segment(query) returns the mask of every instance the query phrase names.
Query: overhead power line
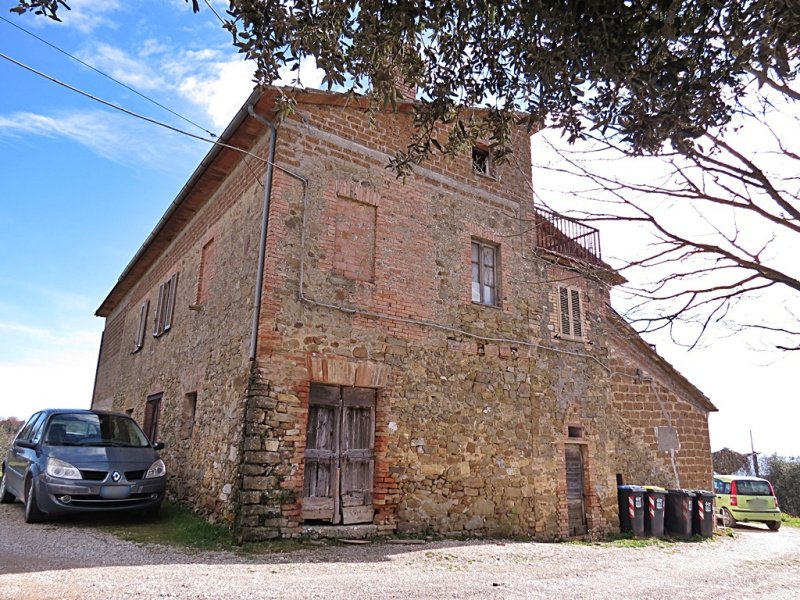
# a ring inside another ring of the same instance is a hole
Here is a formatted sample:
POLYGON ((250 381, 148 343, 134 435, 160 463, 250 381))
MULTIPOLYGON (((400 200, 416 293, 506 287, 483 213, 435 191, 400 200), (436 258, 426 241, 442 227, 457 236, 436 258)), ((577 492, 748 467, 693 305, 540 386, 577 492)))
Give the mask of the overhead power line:
POLYGON ((0 20, 3 21, 51 48, 115 83, 177 117, 205 132, 213 138, 217 138, 217 135, 200 125, 144 94, 79 58, 23 27, 0 15, 0 20))

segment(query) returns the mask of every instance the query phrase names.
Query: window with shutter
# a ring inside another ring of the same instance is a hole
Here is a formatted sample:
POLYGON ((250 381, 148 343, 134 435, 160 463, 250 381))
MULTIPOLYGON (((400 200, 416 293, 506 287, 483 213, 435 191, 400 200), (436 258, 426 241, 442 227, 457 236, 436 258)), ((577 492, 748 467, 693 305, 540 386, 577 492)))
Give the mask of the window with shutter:
POLYGON ((169 280, 161 284, 159 288, 158 298, 156 310, 154 316, 154 321, 153 336, 157 337, 167 332, 171 327, 176 297, 178 272, 171 276, 169 280))
POLYGON ((146 327, 146 323, 149 307, 149 300, 145 300, 142 304, 140 310, 140 316, 136 336, 134 348, 135 353, 143 347, 146 327))
POLYGON ((582 340, 584 335, 582 318, 581 297, 580 290, 576 289, 559 286, 558 290, 559 306, 559 318, 561 334, 562 337, 582 340))

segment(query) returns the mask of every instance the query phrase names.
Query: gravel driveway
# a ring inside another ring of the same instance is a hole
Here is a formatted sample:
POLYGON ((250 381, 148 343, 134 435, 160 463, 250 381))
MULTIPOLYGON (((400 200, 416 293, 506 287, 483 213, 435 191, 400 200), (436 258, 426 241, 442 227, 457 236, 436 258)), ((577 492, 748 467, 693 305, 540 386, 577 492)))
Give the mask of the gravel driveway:
POLYGON ((21 504, 0 506, 0 599, 79 600, 123 598, 214 599, 302 598, 347 599, 370 598, 641 598, 700 599, 713 598, 800 598, 800 529, 785 528, 775 534, 760 526, 737 527, 735 538, 721 537, 712 542, 628 548, 607 545, 551 544, 508 541, 450 541, 413 545, 389 544, 310 546, 300 551, 252 557, 226 553, 178 551, 164 546, 141 546, 67 522, 32 525, 23 524, 21 504))

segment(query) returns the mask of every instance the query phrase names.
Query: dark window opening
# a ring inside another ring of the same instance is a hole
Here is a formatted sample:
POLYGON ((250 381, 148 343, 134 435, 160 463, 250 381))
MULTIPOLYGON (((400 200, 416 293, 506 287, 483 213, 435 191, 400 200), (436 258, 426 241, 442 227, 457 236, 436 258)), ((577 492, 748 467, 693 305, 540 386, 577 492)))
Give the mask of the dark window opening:
POLYGON ((161 401, 164 394, 156 394, 148 397, 146 403, 143 429, 150 442, 154 443, 157 441, 161 401))
POLYGON ((482 175, 492 177, 492 172, 491 155, 489 150, 475 145, 472 149, 472 160, 473 172, 482 175))
POLYGON ((577 426, 568 426, 568 438, 582 438, 584 434, 583 427, 577 426))
POLYGON ((617 473, 616 476, 616 482, 617 486, 619 486, 624 485, 623 481, 623 477, 621 473, 617 473))

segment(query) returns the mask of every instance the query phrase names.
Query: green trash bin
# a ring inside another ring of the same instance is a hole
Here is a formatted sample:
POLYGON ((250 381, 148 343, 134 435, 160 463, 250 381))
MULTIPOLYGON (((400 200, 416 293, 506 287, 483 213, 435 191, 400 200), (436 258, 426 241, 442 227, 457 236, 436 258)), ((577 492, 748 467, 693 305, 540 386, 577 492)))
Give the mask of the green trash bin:
POLYGON ((692 516, 692 533, 707 538, 713 537, 714 521, 715 519, 714 506, 715 493, 703 490, 693 490, 694 494, 692 516))
POLYGON ((618 487, 618 500, 620 524, 620 530, 623 532, 631 532, 636 537, 644 537, 644 494, 645 490, 643 487, 632 485, 623 485, 618 487))
POLYGON ((645 490, 644 503, 644 532, 645 536, 659 537, 664 537, 664 521, 667 489, 656 486, 644 486, 645 490))
POLYGON ((692 513, 694 493, 690 491, 681 489, 669 489, 666 498, 665 523, 665 529, 668 534, 676 537, 687 538, 691 537, 692 533, 692 513))

